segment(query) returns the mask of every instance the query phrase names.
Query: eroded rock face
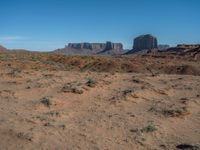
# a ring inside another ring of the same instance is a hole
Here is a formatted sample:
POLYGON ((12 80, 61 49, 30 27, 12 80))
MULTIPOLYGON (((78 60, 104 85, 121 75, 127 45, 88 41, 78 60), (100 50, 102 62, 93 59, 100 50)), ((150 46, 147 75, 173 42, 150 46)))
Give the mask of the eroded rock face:
POLYGON ((156 37, 153 36, 149 34, 145 35, 142 35, 138 37, 137 36, 134 40, 134 44, 133 49, 138 51, 140 50, 149 49, 153 49, 158 48, 157 40, 156 37))
POLYGON ((57 53, 73 55, 73 54, 84 55, 96 54, 111 55, 119 54, 123 53, 123 44, 119 43, 105 42, 107 43, 69 43, 65 48, 56 50, 55 52, 57 53))
POLYGON ((117 43, 107 42, 105 43, 69 43, 67 47, 66 45, 66 48, 83 49, 92 49, 90 50, 97 49, 104 50, 119 49, 123 49, 123 45, 121 43, 117 43))
POLYGON ((117 43, 107 42, 106 45, 105 50, 113 50, 111 49, 122 50, 123 49, 123 45, 121 43, 117 43))
POLYGON ((200 60, 200 44, 192 44, 188 45, 184 44, 180 44, 175 47, 170 48, 165 51, 171 54, 176 54, 182 56, 186 56, 194 58, 196 60, 200 60))

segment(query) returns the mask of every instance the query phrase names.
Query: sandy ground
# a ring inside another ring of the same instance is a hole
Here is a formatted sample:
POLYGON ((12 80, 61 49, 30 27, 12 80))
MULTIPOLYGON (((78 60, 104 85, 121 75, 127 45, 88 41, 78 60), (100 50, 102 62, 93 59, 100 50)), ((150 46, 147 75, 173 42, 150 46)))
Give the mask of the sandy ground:
POLYGON ((17 149, 25 150, 29 149, 60 150, 74 150, 78 149, 91 150, 162 150, 189 149, 197 149, 200 145, 200 77, 189 75, 173 75, 159 74, 155 76, 147 73, 113 73, 69 71, 15 70, 9 68, 3 67, 0 71, 0 149, 8 150, 17 149))

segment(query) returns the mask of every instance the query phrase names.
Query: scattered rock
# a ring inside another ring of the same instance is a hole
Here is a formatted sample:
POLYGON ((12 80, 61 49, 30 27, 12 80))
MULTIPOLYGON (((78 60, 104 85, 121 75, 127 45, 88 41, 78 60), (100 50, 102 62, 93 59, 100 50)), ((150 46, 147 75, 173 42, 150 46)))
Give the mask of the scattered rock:
POLYGON ((129 95, 134 91, 131 89, 126 89, 128 90, 124 90, 123 93, 124 96, 129 95))
POLYGON ((65 124, 62 124, 58 126, 64 130, 65 128, 66 130, 66 125, 65 124))
POLYGON ((31 87, 29 86, 27 86, 26 89, 31 89, 31 87))
POLYGON ((17 68, 10 68, 12 69, 8 72, 8 76, 9 75, 13 77, 19 76, 22 71, 21 69, 17 68))
POLYGON ((138 129, 131 129, 130 132, 135 133, 140 132, 138 129))
POLYGON ((137 84, 142 83, 144 83, 138 79, 134 79, 132 81, 135 83, 139 83, 137 84))
POLYGON ((48 122, 44 124, 45 127, 49 127, 54 126, 49 122, 48 122))
POLYGON ((88 79, 88 81, 86 83, 87 86, 91 87, 95 87, 97 83, 97 81, 93 79, 88 79))
POLYGON ((69 93, 69 92, 79 94, 83 94, 83 91, 81 87, 79 87, 81 86, 73 83, 67 83, 67 85, 66 83, 62 89, 62 92, 69 93))
POLYGON ((43 97, 40 102, 46 106, 49 107, 53 104, 51 100, 47 97, 43 97))
POLYGON ((83 90, 79 87, 75 87, 73 88, 72 89, 72 93, 81 94, 83 94, 83 90))
POLYGON ((188 115, 190 114, 185 107, 181 107, 183 108, 171 109, 166 109, 161 112, 166 116, 171 117, 179 117, 183 116, 188 115))
POLYGON ((200 147, 188 144, 180 144, 176 146, 177 149, 188 150, 200 150, 200 147))
POLYGON ((180 99, 181 103, 186 104, 188 103, 189 99, 187 98, 182 98, 180 99))
POLYGON ((17 135, 18 138, 25 139, 29 141, 32 141, 33 137, 33 134, 28 132, 27 133, 23 132, 19 132, 17 135))
POLYGON ((46 114, 46 115, 50 115, 52 117, 60 117, 61 116, 60 112, 56 111, 51 111, 47 113, 46 114))

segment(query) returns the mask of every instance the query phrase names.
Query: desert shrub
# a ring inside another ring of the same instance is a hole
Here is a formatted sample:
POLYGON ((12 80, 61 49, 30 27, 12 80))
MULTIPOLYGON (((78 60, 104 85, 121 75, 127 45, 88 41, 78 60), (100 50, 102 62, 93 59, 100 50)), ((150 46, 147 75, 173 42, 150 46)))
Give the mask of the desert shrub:
POLYGON ((149 125, 141 129, 141 132, 146 132, 147 133, 156 131, 158 129, 153 125, 149 125))

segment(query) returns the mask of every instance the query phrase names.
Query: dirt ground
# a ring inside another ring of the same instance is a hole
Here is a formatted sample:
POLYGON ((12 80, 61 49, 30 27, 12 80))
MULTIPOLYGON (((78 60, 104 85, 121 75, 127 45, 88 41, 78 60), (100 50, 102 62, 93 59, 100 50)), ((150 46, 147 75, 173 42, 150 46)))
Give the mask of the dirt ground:
MULTIPOLYGON (((49 65, 58 65, 51 62, 42 63, 31 56, 32 60, 26 60, 24 59, 2 54, 0 60, 0 149, 11 150, 19 149, 24 150, 30 149, 31 150, 39 149, 46 150, 74 150, 78 149, 89 150, 174 150, 178 149, 191 150, 200 150, 200 78, 198 75, 198 70, 183 70, 186 72, 169 72, 169 70, 159 73, 159 69, 151 71, 143 71, 144 66, 142 61, 135 62, 136 67, 135 71, 129 71, 130 67, 125 71, 118 71, 114 70, 110 71, 101 70, 102 66, 100 64, 100 70, 91 70, 85 67, 80 69, 81 64, 73 60, 73 66, 79 65, 79 69, 67 69, 60 64, 67 64, 59 61, 59 68, 49 67, 49 65)), ((148 67, 155 63, 164 62, 165 57, 161 60, 157 60, 148 61, 148 67)), ((193 66, 200 65, 196 62, 182 62, 185 64, 194 64, 193 66)), ((160 70, 164 70, 169 66, 165 66, 160 70)), ((109 60, 113 58, 105 58, 109 60)), ((93 60, 86 60, 91 62, 93 60)))

